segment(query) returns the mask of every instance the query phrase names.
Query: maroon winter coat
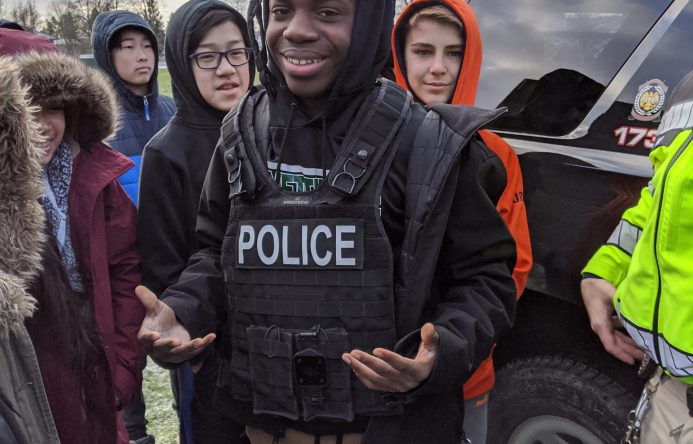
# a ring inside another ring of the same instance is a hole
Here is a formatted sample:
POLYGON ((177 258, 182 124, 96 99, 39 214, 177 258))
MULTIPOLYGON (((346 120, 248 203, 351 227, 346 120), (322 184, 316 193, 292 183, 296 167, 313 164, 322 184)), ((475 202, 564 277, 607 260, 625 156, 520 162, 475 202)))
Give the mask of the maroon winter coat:
POLYGON ((134 294, 134 289, 141 281, 139 266, 140 261, 136 243, 136 208, 117 181, 118 177, 133 166, 133 161, 100 142, 86 149, 82 149, 74 160, 68 207, 72 240, 86 290, 93 299, 95 319, 110 366, 119 409, 129 403, 140 390, 141 378, 137 363, 142 358, 143 352, 135 337, 144 318, 144 308, 134 294))
MULTIPOLYGON (((73 148, 73 167, 68 198, 68 216, 72 242, 86 294, 91 299, 97 328, 110 370, 102 373, 112 378, 114 398, 111 410, 112 414, 132 400, 141 389, 141 373, 138 365, 144 354, 135 336, 144 318, 144 309, 133 291, 140 282, 140 262, 136 241, 136 209, 116 179, 133 166, 132 162, 102 142, 112 134, 116 127, 118 108, 111 84, 105 76, 71 57, 55 53, 21 55, 16 59, 21 69, 22 82, 29 87, 29 95, 33 104, 48 108, 56 106, 64 107, 66 126, 64 141, 73 148)), ((113 442, 128 443, 122 418, 118 418, 118 436, 113 436, 113 442)), ((76 394, 62 393, 70 389, 59 387, 52 397, 56 402, 76 394)), ((87 415, 99 415, 94 411, 89 411, 87 415)), ((52 404, 53 409, 61 407, 52 404)))

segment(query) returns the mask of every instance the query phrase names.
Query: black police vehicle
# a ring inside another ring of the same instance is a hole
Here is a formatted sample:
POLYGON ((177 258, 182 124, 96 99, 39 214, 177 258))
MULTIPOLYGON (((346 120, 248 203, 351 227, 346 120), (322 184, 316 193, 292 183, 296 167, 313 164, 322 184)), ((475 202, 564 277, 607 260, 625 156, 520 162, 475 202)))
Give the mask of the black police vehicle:
POLYGON ((653 171, 647 156, 653 145, 661 111, 672 89, 693 66, 693 3, 686 0, 471 0, 482 32, 484 57, 476 105, 488 108, 506 106, 510 111, 491 126, 520 154, 535 264, 530 275, 528 289, 519 302, 515 328, 500 341, 496 351, 497 381, 490 403, 489 444, 617 443, 624 434, 627 412, 634 407, 643 382, 636 377, 636 370, 606 353, 592 331, 579 294, 580 269, 597 248, 606 241, 623 211, 634 204, 653 171))

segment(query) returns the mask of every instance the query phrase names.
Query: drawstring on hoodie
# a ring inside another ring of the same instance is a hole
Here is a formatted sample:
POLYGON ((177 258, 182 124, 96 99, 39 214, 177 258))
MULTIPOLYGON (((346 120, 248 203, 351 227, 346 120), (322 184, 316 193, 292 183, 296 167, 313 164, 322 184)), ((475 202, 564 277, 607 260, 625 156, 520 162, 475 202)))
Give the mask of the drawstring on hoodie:
POLYGON ((322 180, 324 181, 326 177, 326 170, 327 170, 325 161, 326 157, 326 151, 328 143, 327 130, 327 118, 326 113, 322 113, 322 123, 321 146, 322 144, 321 153, 321 160, 322 180))
POLYGON ((280 185, 280 181, 282 160, 284 154, 284 150, 288 136, 288 131, 290 130, 294 115, 294 113, 297 107, 296 103, 292 102, 290 108, 287 124, 284 129, 284 133, 282 139, 279 149, 277 164, 275 172, 275 180, 278 185, 280 185))
POLYGON ((150 121, 149 104, 147 96, 145 96, 143 97, 144 107, 145 117, 147 121, 150 121))

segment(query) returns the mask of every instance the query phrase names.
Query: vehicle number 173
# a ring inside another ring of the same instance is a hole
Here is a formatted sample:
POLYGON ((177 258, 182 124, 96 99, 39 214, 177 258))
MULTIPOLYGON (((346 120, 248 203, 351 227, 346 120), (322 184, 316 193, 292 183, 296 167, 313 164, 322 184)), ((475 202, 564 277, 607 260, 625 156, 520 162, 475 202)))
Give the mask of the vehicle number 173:
POLYGON ((620 146, 635 147, 641 144, 647 149, 652 149, 654 146, 657 128, 650 128, 627 126, 621 126, 614 130, 614 134, 617 138, 616 144, 620 146))

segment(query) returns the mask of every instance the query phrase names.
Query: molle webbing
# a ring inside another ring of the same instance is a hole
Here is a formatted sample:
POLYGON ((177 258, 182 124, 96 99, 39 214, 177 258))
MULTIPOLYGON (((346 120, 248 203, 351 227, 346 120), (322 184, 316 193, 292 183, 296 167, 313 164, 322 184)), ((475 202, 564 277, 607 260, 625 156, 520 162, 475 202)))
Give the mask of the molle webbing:
POLYGON ((245 141, 242 113, 255 112, 253 99, 245 99, 227 118, 223 126, 224 147, 233 199, 221 255, 232 327, 226 331, 232 344, 231 361, 222 366, 220 382, 230 386, 235 400, 253 403, 253 413, 308 420, 315 418, 350 421, 357 415, 390 415, 402 413, 401 400, 365 388, 341 359, 342 354, 357 348, 370 353, 375 347, 393 348, 396 341, 392 250, 379 217, 382 187, 397 149, 402 126, 409 118, 411 96, 386 80, 369 95, 344 141, 326 182, 312 193, 291 193, 282 191, 269 175, 266 164, 251 141, 245 141), (257 178, 258 186, 250 190, 246 177, 257 178))

